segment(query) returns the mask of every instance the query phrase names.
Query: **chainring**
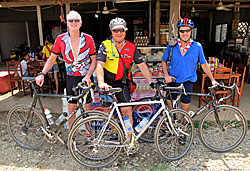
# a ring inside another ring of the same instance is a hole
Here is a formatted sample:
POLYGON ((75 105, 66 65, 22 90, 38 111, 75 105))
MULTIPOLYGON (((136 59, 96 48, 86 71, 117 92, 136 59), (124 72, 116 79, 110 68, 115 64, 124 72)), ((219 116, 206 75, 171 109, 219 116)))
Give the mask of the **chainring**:
POLYGON ((131 141, 132 140, 128 139, 122 144, 126 146, 124 146, 124 151, 128 154, 132 154, 136 153, 139 149, 139 142, 138 141, 134 141, 133 147, 131 147, 131 141))

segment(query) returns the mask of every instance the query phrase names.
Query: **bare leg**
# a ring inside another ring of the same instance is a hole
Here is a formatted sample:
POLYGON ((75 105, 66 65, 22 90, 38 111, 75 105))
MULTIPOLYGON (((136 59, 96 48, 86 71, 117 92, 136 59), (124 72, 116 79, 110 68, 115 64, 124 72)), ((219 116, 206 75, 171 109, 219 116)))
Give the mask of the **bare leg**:
MULTIPOLYGON (((69 103, 68 104, 68 113, 69 111, 68 115, 70 115, 74 110, 77 106, 77 104, 69 103)), ((75 117, 75 113, 68 121, 69 127, 69 129, 71 125, 76 116, 75 117)))
POLYGON ((172 105, 171 100, 167 100, 167 105, 170 110, 174 110, 173 109, 172 105))
POLYGON ((182 109, 188 113, 189 111, 190 103, 186 104, 185 103, 181 103, 181 109, 182 109))
POLYGON ((130 107, 122 107, 121 110, 122 112, 124 117, 129 117, 132 127, 133 125, 132 109, 132 106, 128 106, 130 107))
POLYGON ((58 90, 59 84, 58 79, 57 72, 54 72, 54 76, 55 82, 56 92, 54 93, 58 94, 58 90))

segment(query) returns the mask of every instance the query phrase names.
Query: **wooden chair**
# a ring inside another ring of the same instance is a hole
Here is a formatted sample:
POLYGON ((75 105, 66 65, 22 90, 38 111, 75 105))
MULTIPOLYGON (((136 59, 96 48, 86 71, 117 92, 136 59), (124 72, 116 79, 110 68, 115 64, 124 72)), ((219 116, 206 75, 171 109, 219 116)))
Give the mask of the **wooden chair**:
MULTIPOLYGON (((242 64, 237 64, 236 67, 236 73, 242 74, 241 75, 241 82, 240 80, 238 85, 237 85, 239 89, 240 95, 239 93, 238 98, 236 97, 234 97, 236 102, 237 102, 237 107, 241 106, 240 105, 241 97, 243 89, 244 82, 246 70, 246 67, 242 64)), ((234 103, 233 106, 235 105, 234 103)), ((237 94, 236 95, 237 97, 237 94)))
MULTIPOLYGON (((219 82, 223 81, 224 85, 229 86, 230 86, 231 82, 232 69, 230 68, 224 67, 220 67, 222 68, 215 68, 213 78, 218 82, 219 82)), ((209 81, 206 81, 206 77, 208 80, 208 76, 207 78, 206 74, 203 74, 202 80, 201 93, 208 93, 207 87, 210 86, 211 82, 210 84, 205 84, 209 81)), ((216 98, 226 97, 229 92, 228 90, 219 90, 216 94, 216 98)), ((207 97, 200 96, 199 101, 199 105, 198 107, 200 108, 203 102, 208 103, 206 102, 211 100, 211 98, 209 97, 205 98, 207 97)), ((228 101, 226 101, 223 103, 227 104, 228 101)))
MULTIPOLYGON (((216 68, 214 72, 214 75, 213 76, 216 81, 220 83, 221 81, 223 82, 225 86, 230 86, 231 84, 231 78, 232 72, 232 68, 224 67, 220 67, 222 68, 216 68)), ((229 94, 229 90, 220 90, 216 93, 216 97, 218 98, 225 97, 229 94)), ((228 100, 225 100, 223 103, 227 104, 228 100)))
POLYGON ((21 62, 17 61, 13 61, 15 60, 7 62, 7 67, 9 79, 10 81, 10 85, 12 94, 13 96, 13 90, 16 88, 18 88, 19 92, 22 88, 23 92, 23 95, 25 95, 25 89, 24 80, 22 78, 22 73, 21 62))
MULTIPOLYGON (((42 71, 43 67, 40 64, 40 62, 35 61, 31 61, 27 63, 27 67, 28 75, 31 76, 32 76, 36 77, 38 73, 42 71), (30 75, 30 71, 33 74, 31 75, 30 75)), ((41 88, 42 93, 44 93, 45 89, 45 88, 49 89, 51 94, 52 94, 52 81, 51 79, 47 74, 44 79, 44 83, 42 87, 41 88)))

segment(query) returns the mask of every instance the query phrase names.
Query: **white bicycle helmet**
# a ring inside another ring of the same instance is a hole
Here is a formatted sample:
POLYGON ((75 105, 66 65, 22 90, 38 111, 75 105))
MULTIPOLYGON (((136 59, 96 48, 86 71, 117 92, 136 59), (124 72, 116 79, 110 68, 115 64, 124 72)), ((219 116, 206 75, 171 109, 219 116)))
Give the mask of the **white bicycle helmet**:
POLYGON ((123 27, 125 30, 126 32, 128 30, 126 21, 122 18, 116 17, 116 18, 111 20, 109 26, 110 30, 112 31, 114 29, 121 27, 123 27))

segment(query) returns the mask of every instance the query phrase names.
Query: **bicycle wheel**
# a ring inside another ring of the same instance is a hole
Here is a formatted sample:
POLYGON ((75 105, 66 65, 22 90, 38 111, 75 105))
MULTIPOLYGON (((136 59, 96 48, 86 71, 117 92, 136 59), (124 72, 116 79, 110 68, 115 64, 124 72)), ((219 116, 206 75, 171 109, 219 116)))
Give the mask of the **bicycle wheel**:
POLYGON ((99 116, 92 116, 84 119, 74 126, 70 132, 68 138, 68 145, 71 156, 80 164, 92 168, 100 168, 106 166, 110 164, 115 160, 116 160, 120 153, 122 148, 118 146, 123 144, 124 139, 124 135, 121 129, 115 120, 111 118, 107 128, 103 128, 107 121, 107 117, 99 116), (99 138, 102 128, 105 129, 103 135, 99 138), (114 133, 110 127, 111 127, 117 130, 114 136, 114 133), (83 126, 84 124, 84 129, 79 129, 83 126), (91 136, 86 136, 88 134, 91 136))
MULTIPOLYGON (((141 122, 144 117, 147 117, 152 118, 157 110, 158 110, 158 105, 156 104, 141 104, 143 105, 138 105, 133 107, 132 111, 133 117, 133 126, 135 127, 141 122)), ((163 115, 159 115, 155 120, 141 136, 140 139, 146 142, 154 143, 154 134, 156 126, 158 122, 162 116, 163 115)), ((150 101, 150 99, 144 99, 140 101, 150 101)))
MULTIPOLYGON (((170 113, 171 121, 174 127, 174 130, 171 126, 169 122, 168 116, 165 114, 161 119, 157 125, 155 133, 155 143, 157 151, 161 154, 161 156, 167 160, 168 160, 172 161, 177 160, 184 156, 188 151, 192 144, 194 137, 194 126, 192 120, 186 112, 182 110, 178 109, 175 109, 170 111, 170 113)), ((168 111, 164 111, 164 113, 166 112, 168 111)))
MULTIPOLYGON (((107 116, 107 114, 103 112, 99 111, 88 111, 84 112, 84 115, 88 116, 107 116)), ((70 127, 70 130, 80 121, 84 119, 83 116, 83 115, 78 115, 73 121, 70 127)))
POLYGON ((41 127, 45 128, 46 127, 46 123, 44 117, 35 109, 27 105, 17 105, 10 110, 7 117, 7 128, 9 133, 14 140, 17 144, 24 148, 30 149, 34 149, 39 147, 42 146, 45 140, 44 137, 45 136, 41 129, 41 127))
POLYGON ((247 123, 245 118, 242 112, 237 108, 232 106, 226 105, 221 105, 216 107, 218 112, 218 115, 215 114, 215 110, 211 109, 204 115, 199 124, 199 130, 198 128, 199 136, 199 137, 202 143, 208 148, 213 151, 218 152, 225 152, 233 149, 239 145, 243 140, 246 134, 247 130, 247 123))

